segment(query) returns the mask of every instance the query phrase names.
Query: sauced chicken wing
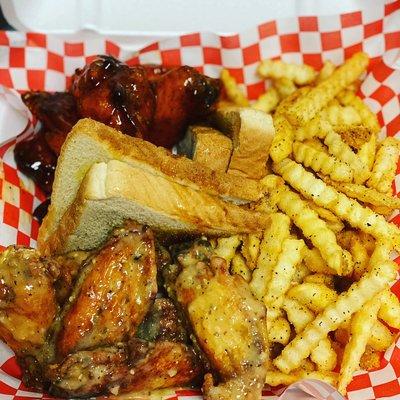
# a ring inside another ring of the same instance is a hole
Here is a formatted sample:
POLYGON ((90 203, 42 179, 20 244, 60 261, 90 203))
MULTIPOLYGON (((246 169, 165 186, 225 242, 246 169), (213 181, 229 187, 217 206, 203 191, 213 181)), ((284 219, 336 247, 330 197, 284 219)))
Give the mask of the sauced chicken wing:
POLYGON ((73 291, 60 317, 60 326, 56 341, 57 356, 64 357, 74 351, 121 342, 126 340, 133 335, 149 309, 157 290, 154 239, 151 231, 132 222, 127 222, 123 228, 116 229, 107 243, 101 248, 99 252, 87 261, 79 274, 73 291))
POLYGON ((241 399, 252 400, 260 399, 268 364, 268 347, 266 331, 265 309, 262 303, 258 301, 252 296, 247 284, 241 277, 229 275, 225 260, 214 256, 203 244, 195 244, 190 251, 178 257, 178 261, 183 267, 175 282, 176 298, 185 310, 194 330, 198 343, 207 356, 216 372, 220 382, 218 386, 214 386, 213 378, 210 374, 206 375, 203 387, 205 398, 210 400, 241 399))
POLYGON ((193 350, 188 346, 182 343, 163 341, 153 343, 134 338, 126 344, 121 343, 114 346, 102 347, 89 351, 79 351, 66 357, 62 363, 50 365, 47 374, 51 382, 50 391, 53 395, 68 397, 85 397, 100 394, 112 394, 125 393, 133 391, 151 390, 187 384, 199 375, 200 369, 193 350))

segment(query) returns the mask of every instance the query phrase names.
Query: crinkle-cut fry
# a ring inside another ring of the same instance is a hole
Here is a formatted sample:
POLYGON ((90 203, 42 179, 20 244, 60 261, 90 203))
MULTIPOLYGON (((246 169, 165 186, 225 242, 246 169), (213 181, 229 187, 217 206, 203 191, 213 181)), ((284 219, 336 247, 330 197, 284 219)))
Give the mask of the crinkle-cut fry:
POLYGON ((281 99, 283 99, 289 96, 294 93, 297 89, 296 85, 295 84, 291 79, 284 77, 277 79, 274 82, 274 86, 276 89, 281 99))
POLYGON ((302 261, 297 267, 295 273, 295 274, 292 279, 292 283, 302 283, 305 278, 311 273, 310 271, 302 261))
POLYGON ((291 331, 290 325, 287 319, 283 317, 279 317, 275 319, 270 321, 270 326, 268 326, 268 338, 271 343, 279 343, 285 345, 289 342, 291 331))
POLYGON ((334 181, 349 182, 353 181, 353 171, 348 164, 338 160, 338 159, 314 148, 304 143, 295 141, 293 144, 293 155, 295 160, 300 163, 316 172, 320 172, 331 177, 334 181))
POLYGON ((262 61, 258 66, 257 71, 259 75, 263 78, 270 78, 276 80, 282 78, 287 78, 291 80, 298 85, 304 85, 312 83, 316 77, 317 73, 312 67, 304 64, 293 64, 284 62, 280 60, 273 60, 267 59, 262 61))
POLYGON ((309 121, 335 97, 339 93, 358 78, 365 70, 369 61, 368 56, 364 53, 360 52, 355 54, 342 65, 335 70, 329 78, 319 83, 314 87, 305 95, 299 98, 295 102, 286 113, 288 120, 294 125, 300 126, 305 124, 309 121))
POLYGON ((361 98, 357 96, 354 91, 346 90, 338 94, 338 98, 341 103, 345 106, 351 106, 357 111, 361 118, 363 125, 367 127, 371 132, 376 134, 380 132, 381 127, 375 113, 363 102, 361 98))
POLYGON ((271 113, 277 106, 280 100, 280 96, 276 88, 272 87, 271 86, 264 94, 260 95, 258 99, 251 105, 252 108, 263 111, 267 113, 271 113))
POLYGON ((300 333, 315 317, 314 313, 301 303, 293 298, 285 297, 282 307, 285 312, 290 323, 294 326, 296 333, 300 333))
POLYGON ((392 137, 388 137, 382 141, 378 149, 370 178, 366 183, 368 187, 374 188, 380 192, 385 193, 391 193, 392 183, 396 174, 397 164, 400 152, 400 144, 398 140, 392 137))
POLYGON ((338 374, 334 372, 328 371, 312 371, 308 372, 303 370, 299 370, 289 374, 286 374, 278 370, 271 370, 267 371, 265 383, 272 387, 283 385, 288 386, 300 380, 305 379, 314 379, 318 380, 323 381, 333 386, 336 386, 338 378, 338 374))
POLYGON ((323 338, 327 337, 328 333, 337 329, 341 323, 345 321, 355 313, 360 310, 367 301, 380 292, 396 277, 396 267, 393 262, 386 260, 374 265, 370 272, 364 275, 359 281, 352 284, 348 291, 340 294, 336 302, 332 303, 322 312, 299 334, 284 348, 281 354, 272 363, 283 372, 287 373, 299 367, 302 361, 310 355, 311 351, 323 338))
POLYGON ((336 182, 325 177, 321 177, 325 182, 346 195, 359 201, 377 206, 381 206, 389 208, 389 210, 394 210, 400 208, 400 198, 396 197, 383 193, 379 192, 372 188, 368 188, 363 185, 353 184, 355 183, 336 182))
POLYGON ((318 115, 312 119, 306 124, 302 126, 296 127, 294 130, 294 136, 295 140, 299 141, 303 141, 314 138, 319 138, 323 139, 325 137, 326 131, 325 133, 326 123, 330 124, 319 115, 318 115))
POLYGON ((389 260, 392 247, 391 243, 383 238, 384 239, 378 239, 376 243, 375 248, 370 258, 369 262, 369 266, 378 264, 381 260, 389 260))
POLYGON ((384 216, 387 219, 389 219, 390 215, 393 213, 393 209, 383 205, 379 206, 372 204, 368 203, 364 203, 364 205, 368 207, 373 211, 384 216))
POLYGON ((353 277, 357 280, 359 280, 363 274, 367 271, 368 267, 369 257, 367 250, 364 246, 361 240, 354 234, 351 241, 350 249, 353 259, 353 277))
POLYGON ((342 106, 335 104, 329 104, 323 111, 325 115, 325 119, 333 126, 340 125, 356 125, 361 124, 362 121, 356 109, 351 106, 342 106))
POLYGON ((227 69, 223 69, 220 74, 220 78, 225 89, 228 99, 236 105, 239 106, 245 107, 249 106, 249 102, 245 95, 239 87, 235 79, 229 72, 227 69))
POLYGON ((377 135, 373 133, 372 133, 368 141, 364 143, 358 151, 357 154, 359 157, 364 163, 368 168, 371 172, 375 161, 376 150, 377 144, 377 135))
POLYGON ((359 124, 347 125, 341 124, 339 125, 335 125, 334 129, 349 146, 357 150, 359 150, 369 141, 372 134, 364 125, 359 124))
POLYGON ((376 320, 370 332, 370 335, 368 341, 368 345, 372 347, 375 351, 386 351, 389 346, 393 343, 393 336, 389 329, 381 322, 378 320, 376 320))
POLYGON ((332 344, 329 338, 323 338, 318 344, 311 352, 310 359, 316 364, 319 371, 331 371, 335 368, 337 360, 337 356, 332 346, 332 344))
POLYGON ((342 249, 337 243, 335 234, 328 227, 325 221, 318 217, 318 214, 309 207, 307 202, 301 199, 299 195, 293 192, 284 184, 275 188, 278 208, 290 217, 294 224, 301 229, 305 237, 309 239, 320 251, 323 258, 329 267, 335 271, 338 275, 347 274, 351 265, 351 258, 350 254, 342 249))
POLYGON ((381 306, 378 315, 378 317, 382 320, 388 325, 396 329, 400 329, 400 302, 398 297, 388 289, 383 293, 381 301, 381 306))
POLYGON ((322 180, 315 177, 312 173, 308 172, 299 164, 289 159, 286 159, 278 164, 274 164, 274 168, 275 172, 282 176, 291 186, 305 197, 312 200, 318 205, 326 208, 332 211, 340 218, 347 221, 350 225, 372 235, 377 239, 382 238, 389 241, 396 249, 400 249, 400 231, 398 227, 392 223, 387 222, 384 217, 375 213, 368 208, 361 206, 356 200, 349 198, 335 189, 327 185, 322 180))
POLYGON ((347 385, 351 382, 353 374, 359 367, 360 360, 366 348, 370 334, 370 332, 377 318, 377 314, 380 306, 380 294, 376 294, 372 299, 365 303, 363 307, 352 317, 351 324, 351 333, 350 340, 345 348, 339 375, 338 389, 345 396, 347 385))
POLYGON ((311 249, 307 248, 303 249, 303 260, 307 268, 311 271, 316 273, 320 273, 335 274, 335 270, 328 267, 325 261, 322 257, 320 251, 315 247, 311 249))
POLYGON ((319 72, 318 77, 317 75, 316 83, 319 83, 327 79, 328 78, 332 75, 336 68, 336 66, 332 61, 328 60, 326 61, 325 61, 323 66, 319 72))
POLYGON ((236 253, 232 259, 231 264, 230 271, 232 274, 236 274, 242 276, 242 277, 246 282, 250 282, 252 276, 251 271, 248 266, 247 267, 246 261, 242 255, 243 254, 237 253, 236 253))
POLYGON ((243 235, 242 242, 241 252, 245 259, 248 266, 251 270, 254 270, 256 266, 259 254, 261 237, 259 233, 251 233, 247 235, 243 235))
POLYGON ((378 369, 380 365, 380 353, 371 347, 367 345, 366 349, 360 360, 360 369, 363 370, 370 371, 368 370, 378 369))
POLYGON ((273 121, 275 129, 275 134, 272 141, 270 149, 270 156, 274 162, 278 162, 288 157, 292 152, 292 148, 294 136, 293 128, 284 116, 280 114, 274 114, 273 121))
POLYGON ((311 139, 306 139, 301 143, 303 143, 319 151, 329 154, 328 151, 327 147, 317 138, 309 138, 311 139))
POLYGON ((356 183, 362 183, 366 181, 370 175, 368 168, 357 155, 351 149, 342 139, 340 135, 333 130, 330 126, 324 139, 324 143, 327 145, 329 153, 333 155, 338 159, 344 163, 348 164, 354 172, 354 179, 356 183))
POLYGON ((324 310, 328 305, 332 303, 337 299, 338 295, 334 290, 329 288, 323 284, 317 283, 311 283, 307 282, 297 285, 296 285, 289 289, 287 293, 287 297, 296 300, 305 306, 313 312, 318 313, 324 310))
POLYGON ((267 230, 264 232, 262 240, 260 244, 260 253, 257 262, 257 266, 253 273, 250 284, 250 288, 255 297, 262 301, 266 293, 268 285, 271 279, 273 268, 282 250, 282 243, 290 236, 290 221, 289 217, 282 213, 273 213, 271 216, 271 223, 267 230))
POLYGON ((301 262, 302 256, 302 250, 305 246, 303 240, 291 239, 286 239, 282 245, 282 251, 279 256, 276 265, 274 266, 272 276, 267 289, 267 292, 264 298, 264 303, 267 309, 267 321, 270 321, 280 316, 282 306, 285 294, 290 287, 291 281, 295 271, 296 265, 301 262))
POLYGON ((219 238, 217 241, 217 246, 214 251, 216 255, 225 259, 229 265, 235 254, 237 249, 240 245, 242 240, 241 241, 241 236, 237 235, 234 235, 229 237, 223 238, 219 238))
POLYGON ((304 279, 304 283, 310 283, 321 284, 331 289, 334 289, 334 279, 333 275, 320 273, 314 273, 316 274, 311 274, 307 275, 304 279))

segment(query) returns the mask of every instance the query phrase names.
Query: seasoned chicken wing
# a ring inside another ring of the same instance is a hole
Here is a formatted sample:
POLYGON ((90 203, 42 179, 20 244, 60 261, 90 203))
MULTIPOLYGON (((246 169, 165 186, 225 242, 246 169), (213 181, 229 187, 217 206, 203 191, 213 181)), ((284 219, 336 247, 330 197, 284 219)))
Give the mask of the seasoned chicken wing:
POLYGON ((58 357, 64 357, 74 351, 112 344, 125 341, 132 336, 148 311, 157 292, 155 250, 153 234, 150 230, 132 222, 127 222, 124 227, 114 230, 112 236, 99 252, 87 261, 81 270, 76 282, 72 293, 61 314, 59 331, 57 335, 56 346, 58 357))
POLYGON ((238 275, 230 276, 225 260, 213 255, 209 248, 201 243, 197 243, 187 252, 178 256, 178 260, 183 268, 176 279, 175 288, 175 295, 178 301, 184 308, 190 321, 200 346, 207 356, 216 372, 216 377, 220 384, 215 387, 213 376, 207 373, 203 387, 205 398, 211 400, 227 400, 238 399, 255 400, 260 398, 269 360, 266 327, 266 313, 264 305, 253 297, 246 282, 238 275))

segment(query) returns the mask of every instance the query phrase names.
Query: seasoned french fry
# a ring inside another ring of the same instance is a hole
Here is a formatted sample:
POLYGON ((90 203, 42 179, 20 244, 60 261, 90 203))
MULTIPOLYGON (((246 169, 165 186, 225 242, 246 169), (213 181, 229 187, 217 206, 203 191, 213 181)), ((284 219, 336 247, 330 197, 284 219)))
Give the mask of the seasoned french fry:
POLYGON ((271 281, 269 283, 267 292, 264 298, 264 303, 267 309, 267 321, 271 321, 280 316, 282 306, 285 294, 289 288, 293 276, 295 272, 296 265, 302 260, 302 250, 304 246, 304 242, 302 240, 290 239, 286 239, 282 245, 282 251, 273 270, 271 281))
POLYGON ((368 345, 372 347, 375 351, 385 351, 393 342, 393 336, 389 329, 383 324, 379 320, 375 320, 375 322, 372 327, 368 341, 368 345))
POLYGON ((325 261, 322 257, 320 251, 315 247, 312 249, 305 248, 303 251, 303 260, 307 268, 311 271, 316 273, 320 273, 335 274, 334 270, 328 267, 325 261))
POLYGON ((274 342, 279 343, 285 345, 289 342, 291 331, 289 322, 283 317, 279 317, 270 321, 270 325, 268 327, 268 337, 270 342, 274 342))
POLYGON ((372 133, 369 140, 365 143, 362 145, 357 154, 359 157, 368 168, 371 172, 375 159, 376 149, 377 139, 377 135, 373 133, 372 133))
POLYGON ((349 253, 344 251, 337 245, 335 234, 328 228, 326 223, 318 217, 317 213, 309 208, 307 202, 301 199, 299 195, 293 192, 284 184, 275 188, 277 203, 279 209, 289 216, 296 226, 301 229, 305 237, 309 239, 320 251, 323 258, 329 267, 335 271, 338 275, 347 274, 351 265, 351 258, 349 253))
POLYGON ((243 256, 239 253, 236 253, 232 258, 230 270, 232 274, 236 274, 242 276, 242 277, 246 282, 250 282, 251 278, 251 271, 248 266, 247 267, 246 261, 243 256))
POLYGON ((331 289, 335 288, 334 287, 334 282, 333 275, 318 273, 314 273, 316 274, 311 274, 307 275, 304 279, 304 283, 310 283, 321 284, 331 289))
POLYGON ((299 141, 303 141, 307 139, 318 138, 324 139, 326 133, 326 129, 328 122, 323 119, 318 115, 312 119, 307 123, 302 126, 297 127, 294 131, 294 136, 295 140, 299 141))
POLYGON ((281 354, 272 363, 283 372, 288 373, 294 369, 299 367, 302 361, 310 355, 312 349, 331 331, 335 330, 341 323, 345 321, 355 313, 360 310, 367 301, 380 292, 395 278, 396 272, 396 267, 392 261, 382 261, 377 265, 373 265, 370 272, 366 274, 357 282, 352 284, 349 290, 340 294, 336 302, 331 304, 322 312, 299 334, 284 348, 281 354))
POLYGON ((360 239, 354 234, 351 241, 350 249, 353 259, 354 264, 353 265, 353 276, 356 280, 360 279, 363 274, 367 271, 368 266, 369 256, 367 250, 364 246, 360 239))
POLYGON ((317 366, 318 371, 331 371, 335 368, 337 360, 337 356, 332 346, 331 342, 328 337, 321 340, 317 346, 311 351, 310 358, 317 366))
POLYGON ((323 381, 333 386, 336 386, 338 378, 338 374, 334 372, 328 371, 313 371, 309 372, 301 370, 288 374, 282 372, 277 370, 271 370, 267 372, 266 379, 265 383, 272 387, 282 385, 288 386, 293 383, 299 380, 304 379, 315 379, 323 381))
POLYGON ((317 150, 325 153, 328 154, 328 150, 326 146, 317 138, 313 138, 309 139, 305 139, 303 142, 305 144, 317 150))
POLYGON ((351 336, 349 341, 345 348, 339 376, 338 389, 344 396, 346 393, 346 389, 352 378, 353 374, 359 367, 360 360, 365 350, 371 330, 376 320, 378 311, 380 306, 380 295, 378 294, 364 305, 363 308, 354 315, 351 322, 351 336))
POLYGON ((298 142, 297 141, 293 143, 293 155, 295 160, 307 167, 312 169, 316 172, 320 172, 331 177, 334 181, 349 182, 353 181, 353 171, 348 164, 342 162, 335 158, 304 143, 298 142))
POLYGON ((334 130, 330 127, 327 131, 324 141, 328 148, 329 153, 333 155, 338 159, 344 163, 348 164, 354 172, 354 179, 356 183, 362 183, 366 181, 370 175, 368 168, 361 160, 341 138, 340 135, 333 131, 334 130))
POLYGON ((329 104, 323 111, 325 115, 325 119, 333 126, 340 125, 356 125, 361 124, 362 120, 355 108, 348 106, 343 107, 337 104, 329 104))
POLYGON ((305 306, 298 301, 291 298, 285 297, 282 307, 286 313, 289 321, 294 327, 296 332, 297 333, 301 332, 315 317, 312 311, 311 311, 305 306))
POLYGON ((273 138, 270 150, 270 156, 274 162, 278 162, 286 158, 290 155, 292 151, 292 147, 293 143, 294 133, 293 129, 291 125, 284 116, 279 114, 274 114, 273 121, 275 129, 275 135, 273 138))
POLYGON ((260 248, 260 241, 261 239, 259 233, 253 233, 243 236, 241 251, 246 261, 248 267, 253 271, 256 266, 260 248))
POLYGON ((272 87, 271 87, 254 102, 251 106, 253 108, 263 111, 267 113, 271 113, 276 107, 280 101, 280 97, 276 88, 272 87))
POLYGON ((223 69, 220 76, 221 80, 226 92, 228 99, 236 105, 239 106, 245 107, 249 106, 249 102, 237 84, 235 78, 231 76, 228 70, 223 69))
POLYGON ((328 186, 320 179, 316 178, 313 174, 308 172, 299 164, 289 159, 287 159, 278 164, 274 164, 274 170, 279 174, 295 189, 308 199, 312 199, 317 205, 328 208, 343 220, 345 220, 355 227, 377 238, 383 238, 391 243, 395 248, 400 249, 400 233, 399 228, 395 225, 386 221, 384 217, 373 212, 369 208, 363 207, 356 201, 347 197, 333 188, 328 186))
POLYGON ((335 70, 336 68, 335 64, 329 60, 325 61, 323 66, 319 72, 318 76, 317 77, 316 82, 319 83, 325 80, 331 76, 335 70))
POLYGON ((289 96, 294 93, 297 89, 296 85, 294 83, 291 79, 284 77, 283 77, 274 81, 274 85, 281 99, 283 99, 289 96))
POLYGON ((390 210, 392 210, 400 208, 400 198, 391 196, 387 194, 379 192, 377 190, 370 188, 366 188, 365 186, 356 184, 348 183, 337 182, 330 180, 325 177, 322 177, 325 182, 332 186, 339 191, 347 195, 347 196, 369 204, 386 207, 390 210))
POLYGON ((391 193, 392 191, 391 187, 395 176, 400 150, 399 140, 389 137, 384 139, 378 149, 370 178, 367 182, 367 186, 374 188, 380 192, 385 193, 391 193))
POLYGON ((257 267, 253 272, 252 278, 250 285, 252 292, 259 300, 262 300, 266 293, 268 285, 271 279, 273 268, 277 261, 278 257, 282 250, 282 243, 290 236, 290 219, 285 214, 279 213, 271 214, 271 223, 268 229, 264 233, 260 246, 260 252, 257 263, 257 267))
POLYGON ((294 275, 292 279, 292 282, 295 283, 302 283, 305 278, 310 274, 310 271, 303 262, 299 264, 298 265, 294 275))
POLYGON ((225 259, 229 265, 235 254, 237 249, 241 243, 241 238, 239 235, 235 235, 230 237, 224 238, 219 238, 217 242, 217 246, 214 251, 216 255, 225 259))
POLYGON ((371 347, 367 345, 364 353, 361 358, 360 363, 360 369, 369 371, 375 369, 379 368, 380 364, 380 353, 375 350, 371 347))
POLYGON ((305 95, 297 99, 293 105, 288 109, 286 114, 291 124, 299 126, 306 124, 340 92, 357 79, 365 70, 369 62, 368 57, 365 53, 359 53, 355 54, 342 65, 335 70, 329 78, 319 83, 314 87, 305 95))
POLYGON ((317 74, 315 70, 310 66, 303 64, 304 65, 293 64, 287 63, 280 60, 263 60, 259 65, 257 69, 258 74, 263 78, 270 78, 275 80, 282 78, 288 78, 296 84, 300 85, 304 85, 313 82, 317 74))
POLYGON ((371 131, 363 125, 359 124, 346 125, 344 124, 334 125, 334 130, 340 135, 344 142, 348 144, 351 147, 359 151, 370 139, 372 135, 371 131))
POLYGON ((378 315, 378 317, 382 320, 388 325, 396 329, 400 329, 400 302, 397 296, 392 292, 388 288, 383 294, 381 300, 381 306, 378 315))
POLYGON ((306 283, 308 282, 296 285, 289 289, 287 293, 287 297, 296 300, 308 308, 316 313, 323 311, 328 305, 333 303, 338 297, 337 293, 333 290, 322 284, 316 283, 306 283))

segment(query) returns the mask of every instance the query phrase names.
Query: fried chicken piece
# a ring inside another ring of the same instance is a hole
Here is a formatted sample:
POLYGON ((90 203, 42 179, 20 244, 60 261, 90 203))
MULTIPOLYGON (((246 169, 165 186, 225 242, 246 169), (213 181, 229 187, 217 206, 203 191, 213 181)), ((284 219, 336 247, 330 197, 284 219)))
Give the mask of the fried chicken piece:
POLYGON ((216 378, 221 382, 215 387, 214 378, 210 373, 206 375, 203 387, 205 399, 212 400, 223 400, 240 399, 252 400, 260 399, 269 360, 266 327, 266 313, 264 305, 253 297, 246 282, 238 275, 230 275, 225 260, 212 255, 212 251, 201 242, 196 244, 188 252, 178 256, 178 260, 183 268, 176 280, 175 287, 177 300, 184 308, 191 323, 198 342, 210 361, 212 366, 217 371, 216 378))
POLYGON ((59 274, 59 267, 54 261, 41 258, 36 250, 13 246, 9 246, 0 256, 0 338, 7 343, 18 356, 22 356, 35 353, 45 342, 47 331, 54 319, 58 310, 55 291, 53 284, 59 274))
POLYGON ((157 389, 184 385, 190 383, 200 372, 196 358, 191 348, 182 343, 168 342, 160 342, 152 343, 134 338, 129 343, 77 352, 66 357, 61 364, 51 364, 46 375, 52 383, 49 390, 51 394, 64 397, 86 397, 98 395, 117 394, 144 390, 148 391, 157 389))
POLYGON ((129 135, 143 138, 147 136, 151 126, 155 109, 155 98, 144 68, 140 66, 130 67, 110 56, 98 56, 95 60, 81 69, 77 69, 72 79, 71 93, 76 98, 79 114, 83 117, 89 117, 113 127, 129 135))
POLYGON ((85 263, 78 276, 72 293, 64 307, 60 320, 60 325, 56 341, 57 357, 62 358, 75 351, 123 342, 133 335, 149 309, 157 291, 154 238, 151 231, 133 222, 127 222, 123 227, 115 230, 106 244, 91 258, 85 263))

